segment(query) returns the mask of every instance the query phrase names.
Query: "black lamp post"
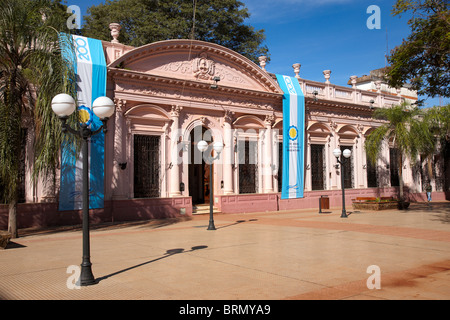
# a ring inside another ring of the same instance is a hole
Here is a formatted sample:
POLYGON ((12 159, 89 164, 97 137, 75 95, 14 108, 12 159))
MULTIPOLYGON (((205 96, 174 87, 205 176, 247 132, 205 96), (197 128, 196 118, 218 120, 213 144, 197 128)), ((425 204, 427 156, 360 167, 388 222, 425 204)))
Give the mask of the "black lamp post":
POLYGON ((82 154, 83 164, 82 187, 82 208, 83 214, 82 221, 83 243, 83 251, 80 278, 80 286, 92 285, 97 283, 91 269, 92 264, 90 260, 89 218, 89 158, 88 139, 92 136, 98 134, 102 129, 105 134, 107 130, 107 122, 114 112, 115 107, 113 101, 106 97, 100 97, 95 100, 92 105, 93 112, 101 119, 103 125, 94 131, 89 128, 87 124, 81 124, 78 130, 71 128, 67 123, 67 119, 75 110, 75 101, 69 94, 59 94, 52 99, 52 109, 58 116, 62 123, 62 130, 64 133, 68 132, 82 139, 82 154))
POLYGON ((345 158, 349 158, 351 156, 351 152, 349 149, 345 149, 343 152, 344 159, 343 157, 342 161, 340 160, 339 159, 341 155, 341 150, 337 148, 333 152, 333 153, 341 167, 341 173, 340 171, 341 177, 342 197, 342 209, 341 218, 346 218, 348 217, 346 213, 345 204, 345 196, 344 177, 344 166, 345 158))
MULTIPOLYGON (((217 152, 217 154, 214 158, 210 155, 206 156, 206 160, 209 162, 210 166, 210 175, 209 179, 210 179, 209 183, 210 187, 210 216, 209 225, 207 229, 208 230, 216 230, 214 223, 213 214, 213 199, 214 197, 213 192, 212 177, 213 173, 212 169, 213 161, 219 158, 221 153, 223 149, 223 144, 220 142, 214 142, 216 143, 212 144, 212 149, 213 149, 217 152)), ((202 153, 208 149, 208 148, 211 149, 211 145, 210 145, 205 141, 203 140, 198 142, 197 147, 202 153)))

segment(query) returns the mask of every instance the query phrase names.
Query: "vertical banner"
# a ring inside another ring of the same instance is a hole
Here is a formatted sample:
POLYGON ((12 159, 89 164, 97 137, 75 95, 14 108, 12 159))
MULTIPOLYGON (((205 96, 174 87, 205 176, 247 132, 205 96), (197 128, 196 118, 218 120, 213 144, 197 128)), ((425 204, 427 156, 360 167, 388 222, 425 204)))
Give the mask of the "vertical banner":
POLYGON ((303 198, 304 192, 304 153, 305 107, 304 95, 296 78, 277 74, 277 80, 284 93, 283 98, 283 149, 282 186, 281 199, 299 198, 303 198))
MULTIPOLYGON (((107 73, 106 62, 102 45, 100 40, 74 35, 60 34, 60 41, 63 57, 74 66, 76 77, 77 105, 81 123, 85 123, 93 130, 98 129, 102 124, 101 120, 92 112, 92 103, 97 97, 106 95, 106 79, 107 73), (68 45, 73 42, 73 46, 68 45)), ((82 208, 82 159, 81 154, 77 154, 74 145, 62 144, 61 178, 60 189, 59 210, 78 210, 82 208)), ((89 191, 90 209, 104 208, 104 135, 102 131, 89 139, 89 191)))

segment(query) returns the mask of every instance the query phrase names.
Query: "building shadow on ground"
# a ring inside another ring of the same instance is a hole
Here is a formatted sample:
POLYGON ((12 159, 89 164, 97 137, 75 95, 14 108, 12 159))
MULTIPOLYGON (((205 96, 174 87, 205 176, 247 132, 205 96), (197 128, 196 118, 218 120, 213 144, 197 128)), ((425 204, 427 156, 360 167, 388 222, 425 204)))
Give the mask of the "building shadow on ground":
MULTIPOLYGON (((175 224, 180 222, 187 221, 191 220, 192 218, 188 216, 184 217, 176 217, 172 218, 156 219, 133 221, 128 221, 106 222, 100 223, 90 224, 90 231, 99 230, 116 230, 131 227, 136 227, 154 229, 175 224)), ((19 230, 19 236, 22 237, 34 235, 41 235, 54 234, 62 232, 75 232, 82 231, 82 226, 80 223, 79 225, 63 226, 58 226, 42 228, 27 228, 19 230)))
POLYGON ((411 203, 410 207, 409 207, 408 211, 419 211, 427 213, 430 213, 433 221, 439 221, 443 223, 450 223, 450 202, 446 201, 442 201, 436 202, 430 201, 432 202, 423 202, 411 203))

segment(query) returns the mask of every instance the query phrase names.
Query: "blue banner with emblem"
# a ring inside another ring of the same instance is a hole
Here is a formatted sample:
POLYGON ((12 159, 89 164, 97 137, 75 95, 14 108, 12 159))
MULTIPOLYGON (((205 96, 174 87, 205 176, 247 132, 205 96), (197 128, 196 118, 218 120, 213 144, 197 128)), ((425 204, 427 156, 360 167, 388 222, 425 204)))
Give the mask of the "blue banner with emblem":
POLYGON ((304 95, 296 78, 277 74, 276 76, 280 87, 284 91, 283 98, 283 145, 282 181, 281 199, 303 198, 304 194, 304 163, 305 143, 304 139, 305 125, 305 104, 304 95))
MULTIPOLYGON (((61 33, 60 42, 63 57, 74 66, 76 77, 77 102, 80 121, 87 124, 94 131, 102 125, 101 121, 92 111, 92 102, 98 97, 106 95, 106 78, 107 74, 106 61, 101 41, 76 35, 69 35, 61 33)), ((75 150, 75 146, 68 144, 63 144, 62 151, 61 171, 59 205, 59 210, 78 210, 82 208, 82 157, 75 150)), ((104 208, 104 132, 100 133, 90 138, 89 149, 89 191, 90 209, 104 208)))

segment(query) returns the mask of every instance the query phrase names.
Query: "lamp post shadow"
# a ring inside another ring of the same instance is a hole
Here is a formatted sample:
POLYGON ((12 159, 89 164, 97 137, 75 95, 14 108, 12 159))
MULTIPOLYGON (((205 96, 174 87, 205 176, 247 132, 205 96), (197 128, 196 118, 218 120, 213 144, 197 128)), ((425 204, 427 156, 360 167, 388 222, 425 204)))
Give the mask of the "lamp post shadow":
POLYGON ((99 282, 106 279, 117 275, 126 272, 143 266, 169 257, 178 254, 183 253, 187 253, 192 252, 198 250, 207 248, 209 246, 203 245, 199 245, 201 246, 195 246, 190 249, 191 250, 186 251, 182 248, 180 248, 170 249, 166 251, 165 255, 161 256, 161 257, 132 266, 115 272, 95 279, 99 282))
POLYGON ((237 220, 236 222, 226 225, 219 227, 216 228, 219 229, 228 227, 239 224, 247 222, 256 221, 259 219, 250 219, 248 220, 237 220))

